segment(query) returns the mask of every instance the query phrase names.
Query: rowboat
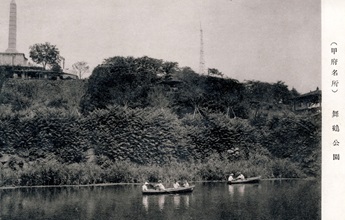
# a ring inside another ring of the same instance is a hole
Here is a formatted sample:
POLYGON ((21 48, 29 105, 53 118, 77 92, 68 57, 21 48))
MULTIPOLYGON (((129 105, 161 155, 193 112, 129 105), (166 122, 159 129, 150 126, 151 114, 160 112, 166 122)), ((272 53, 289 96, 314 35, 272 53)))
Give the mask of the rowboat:
POLYGON ((149 189, 145 191, 142 191, 142 193, 146 195, 151 194, 177 194, 188 193, 192 192, 195 186, 196 185, 192 185, 188 187, 171 188, 167 188, 164 190, 149 189))
POLYGON ((236 180, 228 181, 228 184, 240 184, 259 183, 261 178, 261 176, 256 176, 258 177, 253 177, 247 178, 243 180, 236 180))

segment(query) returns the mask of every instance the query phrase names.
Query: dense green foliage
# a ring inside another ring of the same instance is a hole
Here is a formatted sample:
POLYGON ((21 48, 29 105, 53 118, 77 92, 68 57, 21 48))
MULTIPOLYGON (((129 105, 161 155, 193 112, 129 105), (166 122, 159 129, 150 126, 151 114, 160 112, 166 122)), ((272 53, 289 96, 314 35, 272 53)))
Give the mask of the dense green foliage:
POLYGON ((90 184, 113 183, 136 183, 148 181, 153 182, 160 180, 167 183, 171 182, 175 179, 193 181, 226 181, 228 174, 240 170, 247 176, 254 176, 261 175, 266 178, 281 177, 295 178, 298 177, 305 177, 305 174, 299 169, 297 164, 291 162, 285 159, 273 160, 263 155, 259 155, 260 159, 256 158, 250 158, 250 160, 243 160, 230 163, 224 160, 219 158, 219 155, 213 155, 205 162, 192 161, 179 163, 173 162, 161 165, 153 164, 149 166, 145 165, 140 165, 126 161, 113 162, 109 161, 104 164, 77 163, 69 164, 59 162, 51 158, 48 160, 35 162, 28 167, 16 170, 0 168, 3 172, 0 173, 0 186, 26 186, 49 185, 71 185, 90 184))
POLYGON ((147 97, 150 87, 158 80, 157 72, 164 70, 159 68, 162 66, 163 61, 147 57, 139 58, 136 59, 132 57, 125 58, 123 57, 115 57, 106 60, 104 64, 96 67, 90 77, 87 91, 81 103, 82 111, 83 112, 91 111, 97 108, 104 108, 108 105, 112 105, 116 104, 121 105, 127 105, 133 107, 143 107, 148 106, 147 97))
POLYGON ((320 114, 300 113, 291 112, 290 98, 299 94, 294 90, 289 91, 282 81, 273 84, 254 81, 241 83, 233 79, 199 75, 187 67, 179 68, 177 64, 147 57, 138 58, 128 57, 116 57, 108 59, 94 70, 88 81, 8 80, 4 82, 0 95, 0 153, 1 169, 0 185, 28 185, 81 184, 117 182, 140 182, 146 179, 153 181, 158 179, 183 178, 194 180, 224 180, 224 176, 231 172, 242 171, 246 176, 261 175, 265 177, 295 177, 318 176, 320 171, 321 149, 320 145, 321 133, 321 123, 320 114))
POLYGON ((29 54, 30 57, 33 61, 34 62, 38 64, 42 64, 43 68, 46 69, 46 66, 49 65, 56 68, 56 67, 61 60, 60 55, 59 49, 54 45, 53 45, 48 42, 44 42, 46 43, 38 43, 31 46, 30 45, 30 50, 29 54))

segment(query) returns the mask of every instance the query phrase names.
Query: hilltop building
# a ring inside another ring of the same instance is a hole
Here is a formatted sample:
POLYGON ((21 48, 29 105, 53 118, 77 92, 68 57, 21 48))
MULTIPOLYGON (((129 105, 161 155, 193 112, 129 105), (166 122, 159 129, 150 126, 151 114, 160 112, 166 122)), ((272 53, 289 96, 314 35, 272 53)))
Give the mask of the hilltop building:
MULTIPOLYGON (((30 79, 78 79, 77 75, 68 73, 44 70, 40 67, 35 67, 30 64, 24 53, 19 53, 16 48, 17 36, 17 6, 15 0, 12 0, 10 4, 9 26, 8 45, 8 49, 4 52, 0 53, 0 66, 3 66, 6 70, 6 71, 11 73, 11 77, 15 78, 30 79)), ((64 71, 65 65, 65 58, 60 55, 60 60, 61 60, 59 64, 64 71)))
POLYGON ((321 111, 321 89, 320 91, 318 87, 315 91, 312 91, 308 93, 303 94, 292 99, 293 103, 293 110, 296 111, 306 111, 317 112, 321 111))

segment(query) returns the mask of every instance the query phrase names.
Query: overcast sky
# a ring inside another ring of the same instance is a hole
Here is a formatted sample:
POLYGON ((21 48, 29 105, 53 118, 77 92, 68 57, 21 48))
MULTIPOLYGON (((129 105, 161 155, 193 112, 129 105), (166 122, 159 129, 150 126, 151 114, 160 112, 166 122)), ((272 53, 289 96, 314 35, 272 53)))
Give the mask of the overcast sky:
MULTIPOLYGON (((104 0, 100 1, 82 0, 16 0, 17 6, 17 50, 29 56, 29 46, 38 43, 50 42, 58 47, 62 56, 66 58, 66 66, 70 67, 76 61, 86 61, 93 67, 99 64, 106 58, 114 56, 129 56, 140 57, 145 55, 155 58, 178 62, 180 67, 189 66, 198 72, 199 68, 200 34, 200 21, 202 26, 204 35, 204 56, 207 68, 217 68, 228 77, 236 79, 242 82, 246 80, 257 80, 274 83, 280 80, 285 82, 290 88, 294 88, 303 93, 321 87, 321 11, 320 0, 158 0, 104 0)), ((0 11, 0 51, 4 52, 7 48, 8 40, 8 27, 10 0, 1 0, 0 11)))

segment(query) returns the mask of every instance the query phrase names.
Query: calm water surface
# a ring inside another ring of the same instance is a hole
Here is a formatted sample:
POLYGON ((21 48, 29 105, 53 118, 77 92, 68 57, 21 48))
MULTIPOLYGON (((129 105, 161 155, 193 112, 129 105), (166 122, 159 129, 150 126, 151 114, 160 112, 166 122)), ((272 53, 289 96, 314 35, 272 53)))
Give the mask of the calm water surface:
POLYGON ((250 219, 321 219, 320 214, 321 195, 320 182, 312 180, 283 180, 267 181, 263 180, 260 184, 236 185, 228 185, 224 183, 197 183, 193 193, 182 195, 153 195, 143 196, 140 191, 142 186, 134 185, 126 185, 87 187, 45 188, 11 189, 0 189, 0 220, 25 219, 86 219, 148 219, 152 220, 161 219, 250 219))

